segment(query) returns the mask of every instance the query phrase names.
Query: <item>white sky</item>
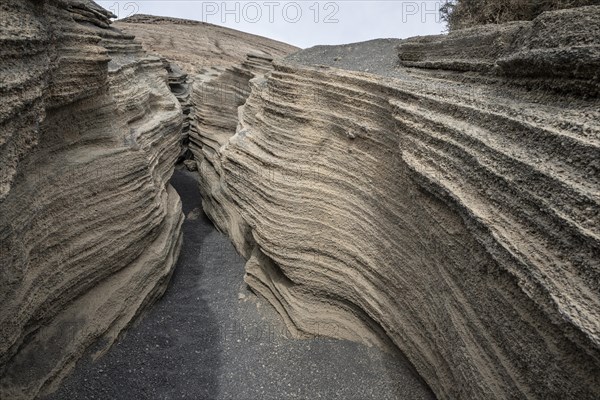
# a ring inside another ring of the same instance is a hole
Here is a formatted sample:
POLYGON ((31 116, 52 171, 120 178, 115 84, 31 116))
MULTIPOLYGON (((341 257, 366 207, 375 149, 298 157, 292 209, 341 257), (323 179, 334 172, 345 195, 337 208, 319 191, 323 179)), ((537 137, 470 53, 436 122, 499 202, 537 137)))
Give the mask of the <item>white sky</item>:
POLYGON ((339 44, 355 42, 378 38, 403 38, 421 35, 439 34, 445 30, 445 23, 440 20, 438 11, 443 1, 428 1, 383 0, 377 1, 360 0, 326 1, 304 0, 289 1, 285 0, 229 1, 167 0, 95 1, 121 18, 137 13, 175 17, 203 21, 275 39, 305 48, 320 44, 339 44))

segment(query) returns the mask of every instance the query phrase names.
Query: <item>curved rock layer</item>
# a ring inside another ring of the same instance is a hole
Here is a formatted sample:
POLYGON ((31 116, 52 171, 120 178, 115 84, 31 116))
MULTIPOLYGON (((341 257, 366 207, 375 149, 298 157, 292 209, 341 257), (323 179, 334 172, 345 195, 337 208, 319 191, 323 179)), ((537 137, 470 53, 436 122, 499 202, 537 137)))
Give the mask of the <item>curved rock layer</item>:
POLYGON ((257 76, 261 76, 272 68, 272 58, 265 54, 250 54, 242 65, 228 68, 223 71, 214 70, 198 79, 198 87, 194 92, 196 103, 202 105, 196 108, 197 118, 192 127, 189 147, 200 170, 200 190, 203 197, 203 209, 219 229, 231 238, 237 250, 246 258, 250 258, 253 244, 248 225, 241 217, 230 197, 223 189, 223 172, 221 162, 221 151, 227 144, 238 123, 238 108, 243 105, 250 94, 250 80, 257 76))
MULTIPOLYGON (((324 49, 312 49, 275 63, 275 71, 251 80, 251 95, 240 111, 237 132, 224 147, 226 131, 204 133, 201 157, 209 160, 214 169, 202 169, 203 179, 220 184, 205 187, 205 206, 248 259, 246 281, 276 307, 292 329, 307 332, 321 323, 336 324, 339 337, 401 349, 440 398, 551 398, 594 399, 600 397, 600 169, 600 102, 597 96, 600 40, 598 29, 582 30, 560 28, 584 18, 592 28, 599 25, 600 10, 596 7, 545 14, 531 23, 485 28, 491 40, 483 49, 474 50, 477 31, 459 32, 443 37, 410 39, 399 45, 401 67, 382 76, 307 64, 318 62, 312 55, 324 49), (501 48, 509 34, 511 49, 501 48)), ((345 57, 363 62, 360 45, 344 48, 345 57)))
POLYGON ((230 198, 222 189, 221 149, 235 132, 238 122, 238 108, 244 104, 250 93, 249 81, 257 76, 261 76, 272 69, 272 60, 298 50, 293 46, 269 39, 202 22, 145 15, 135 15, 114 24, 121 30, 134 34, 141 42, 145 50, 163 57, 175 67, 171 70, 172 88, 182 103, 186 117, 183 141, 196 163, 196 167, 200 172, 200 184, 204 210, 218 228, 232 239, 238 251, 246 258, 250 257, 253 246, 247 223, 241 218, 230 198))
POLYGON ((103 338, 97 351, 105 350, 126 326, 164 291, 180 249, 182 215, 179 197, 168 183, 180 150, 180 138, 183 120, 181 107, 167 85, 167 73, 160 58, 147 56, 134 38, 109 27, 111 14, 89 0, 25 1, 9 0, 1 4, 0 59, 0 237, 2 248, 0 254, 0 399, 30 398, 48 391, 58 382, 89 346, 103 338))

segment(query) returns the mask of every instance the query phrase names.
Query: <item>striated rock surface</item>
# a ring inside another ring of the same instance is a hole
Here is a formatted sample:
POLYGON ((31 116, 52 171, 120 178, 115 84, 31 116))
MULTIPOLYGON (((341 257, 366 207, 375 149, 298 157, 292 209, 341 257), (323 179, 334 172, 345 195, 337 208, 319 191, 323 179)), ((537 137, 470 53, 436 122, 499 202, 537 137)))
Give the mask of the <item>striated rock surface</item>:
POLYGON ((402 349, 439 398, 551 398, 594 399, 600 397, 600 181, 600 102, 598 98, 599 7, 545 13, 534 21, 456 32, 447 36, 314 48, 275 62, 273 72, 232 69, 202 78, 211 85, 225 79, 229 86, 250 71, 251 94, 240 110, 235 136, 232 130, 234 101, 221 109, 214 98, 199 108, 190 135, 190 148, 199 162, 205 209, 248 260, 246 281, 273 304, 293 331, 309 333, 320 323, 336 324, 338 337, 402 349))
POLYGON ((202 204, 206 213, 220 230, 229 236, 240 253, 246 258, 250 257, 252 249, 250 232, 246 223, 239 214, 229 195, 223 191, 221 160, 221 149, 235 132, 238 122, 238 108, 244 104, 250 93, 249 81, 257 76, 261 76, 272 69, 272 59, 299 50, 295 47, 269 39, 201 22, 144 15, 137 15, 120 21, 114 24, 124 31, 134 34, 148 52, 152 52, 181 67, 177 75, 186 72, 185 87, 180 86, 177 90, 184 94, 185 104, 189 106, 186 119, 189 123, 189 129, 185 135, 184 142, 200 173, 200 187, 203 198, 202 204))
POLYGON ((126 326, 164 291, 180 249, 182 215, 179 197, 168 183, 180 150, 183 111, 167 85, 167 73, 160 58, 147 55, 133 37, 110 27, 110 14, 89 0, 26 1, 7 0, 0 5, 0 269, 0 399, 30 398, 47 392, 61 379, 83 352, 100 339, 98 352, 106 349, 126 326))
POLYGON ((600 78, 598 74, 598 66, 600 62, 600 29, 599 6, 570 9, 542 14, 532 22, 516 22, 498 26, 483 26, 454 32, 449 35, 419 37, 402 42, 399 46, 399 57, 402 66, 432 69, 447 69, 455 71, 477 71, 501 77, 510 77, 512 83, 518 83, 533 89, 543 88, 564 91, 569 91, 578 96, 589 96, 598 97, 600 93, 600 78))
POLYGON ((203 22, 165 17, 139 14, 114 22, 114 26, 123 31, 134 35, 148 53, 159 55, 179 65, 181 69, 192 77, 196 75, 205 73, 207 69, 218 68, 225 68, 238 65, 245 60, 246 55, 257 51, 267 53, 274 57, 283 56, 299 49, 294 46, 266 38, 203 22))
POLYGON ((448 35, 308 49, 282 60, 294 47, 198 22, 139 15, 116 24, 125 34, 108 27, 108 14, 87 0, 57 0, 44 3, 12 0, 2 4, 0 135, 0 231, 1 244, 0 387, 2 398, 31 397, 52 388, 84 350, 102 336, 108 346, 123 328, 163 290, 179 248, 181 215, 178 197, 166 183, 177 158, 196 162, 205 211, 246 259, 246 282, 271 302, 295 335, 316 334, 314 327, 333 324, 335 336, 404 352, 440 399, 533 398, 597 399, 600 395, 600 108, 599 91, 600 7, 590 7, 543 14, 535 20, 454 32, 448 35), (136 44, 128 33, 136 34, 145 49, 136 44))

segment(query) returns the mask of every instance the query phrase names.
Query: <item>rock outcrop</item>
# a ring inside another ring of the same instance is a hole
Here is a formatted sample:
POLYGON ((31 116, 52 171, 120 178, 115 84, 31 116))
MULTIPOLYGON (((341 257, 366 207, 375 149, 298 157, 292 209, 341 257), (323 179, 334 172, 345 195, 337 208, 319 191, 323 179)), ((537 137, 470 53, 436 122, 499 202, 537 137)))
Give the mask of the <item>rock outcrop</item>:
POLYGON ((403 66, 431 69, 445 69, 453 71, 477 71, 495 76, 511 78, 511 83, 517 83, 532 89, 548 89, 572 93, 577 96, 599 97, 600 93, 600 79, 598 75, 600 22, 598 7, 584 7, 542 14, 532 22, 516 22, 498 26, 490 25, 457 31, 449 35, 419 37, 408 40, 400 44, 399 58, 403 66))
MULTIPOLYGON (((182 214, 178 195, 168 183, 176 161, 189 158, 189 136, 200 140, 194 125, 196 112, 203 104, 202 94, 207 77, 222 74, 235 65, 254 67, 246 58, 249 52, 285 55, 296 48, 263 38, 205 24, 142 16, 111 25, 111 14, 89 0, 56 0, 43 2, 11 0, 0 5, 0 73, 0 245, 0 303, 0 398, 30 398, 52 391, 86 350, 101 355, 133 320, 165 290, 180 249, 182 214), (177 53, 145 51, 133 35, 114 28, 137 26, 142 44, 165 27, 176 33, 177 46, 165 45, 177 53), (189 54, 203 62, 186 63, 189 54), (199 38, 211 43, 198 43, 199 38)), ((243 89, 243 100, 235 99, 231 119, 235 131, 237 105, 241 105, 250 91, 243 89)), ((240 72, 246 88, 251 72, 240 72)))
POLYGON ((277 42, 197 22, 140 15, 115 24, 123 33, 109 27, 109 14, 87 0, 9 1, 2 5, 0 135, 0 238, 2 243, 0 289, 0 393, 3 398, 32 397, 51 388, 86 349, 100 337, 104 348, 164 289, 179 248, 181 215, 178 197, 167 183, 176 159, 192 157, 198 168, 205 211, 246 259, 246 282, 273 304, 294 334, 324 334, 403 351, 439 398, 536 398, 595 399, 600 397, 600 143, 600 7, 545 13, 535 20, 454 32, 449 35, 309 49, 279 60, 295 48, 277 42), (315 332, 313 327, 334 325, 330 332, 315 332))
MULTIPOLYGON (((236 93, 235 84, 254 76, 247 101, 218 102, 213 96, 197 108, 190 132, 190 146, 200 166, 205 210, 248 260, 246 281, 274 305, 292 330, 309 333, 320 324, 336 324, 336 337, 402 349, 439 398, 555 398, 594 399, 600 397, 600 290, 599 283, 600 137, 598 87, 600 10, 596 7, 543 14, 535 21, 461 31, 444 36, 310 49, 274 63, 274 71, 231 68, 199 78, 209 85, 225 85, 227 93, 236 93), (241 103, 238 122, 231 112, 241 103)), ((266 56, 251 59, 265 66, 266 56)), ((241 88, 241 99, 249 92, 241 88)))
POLYGON ((180 249, 182 215, 179 197, 168 183, 180 150, 180 137, 183 118, 181 108, 167 85, 167 73, 160 58, 147 55, 133 37, 109 27, 111 14, 87 0, 24 1, 7 0, 0 7, 0 235, 0 399, 30 398, 50 390, 90 346, 98 341, 97 353, 106 349, 123 329, 164 291, 180 249))

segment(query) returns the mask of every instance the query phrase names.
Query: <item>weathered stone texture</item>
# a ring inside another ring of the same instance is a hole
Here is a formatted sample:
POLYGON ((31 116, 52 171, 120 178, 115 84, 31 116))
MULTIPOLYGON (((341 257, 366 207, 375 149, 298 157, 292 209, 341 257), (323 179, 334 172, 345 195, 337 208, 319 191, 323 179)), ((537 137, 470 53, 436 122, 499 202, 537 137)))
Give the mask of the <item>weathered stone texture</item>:
POLYGON ((180 151, 181 108, 167 85, 167 73, 159 58, 148 56, 131 36, 110 28, 110 14, 90 1, 36 1, 10 0, 0 4, 0 167, 0 399, 30 398, 51 389, 90 345, 102 338, 100 351, 107 348, 117 336, 141 311, 164 291, 180 249, 182 213, 178 194, 167 184, 180 151))
MULTIPOLYGON (((206 135, 217 143, 210 165, 220 165, 217 174, 201 169, 202 178, 214 182, 204 204, 248 259, 246 281, 276 307, 291 329, 310 333, 320 323, 336 323, 338 337, 402 349, 440 398, 551 398, 594 399, 600 397, 600 230, 600 121, 598 93, 599 11, 598 7, 544 14, 532 22, 454 32, 448 36, 410 39, 399 43, 400 66, 383 75, 331 68, 345 55, 325 60, 312 54, 329 54, 327 48, 305 50, 284 61, 276 61, 272 72, 251 80, 251 94, 239 113, 237 132, 226 142, 227 131, 206 135)), ((349 64, 369 58, 356 45, 342 48, 349 64)))

